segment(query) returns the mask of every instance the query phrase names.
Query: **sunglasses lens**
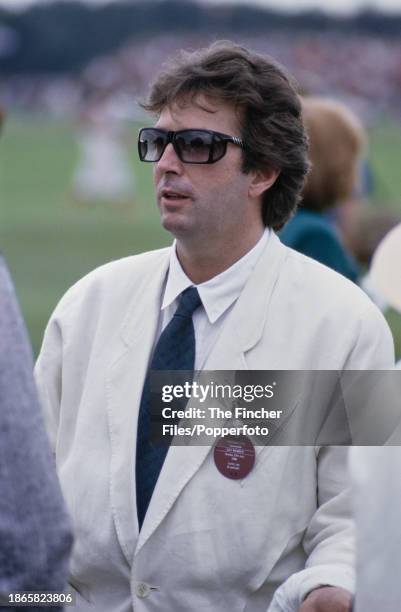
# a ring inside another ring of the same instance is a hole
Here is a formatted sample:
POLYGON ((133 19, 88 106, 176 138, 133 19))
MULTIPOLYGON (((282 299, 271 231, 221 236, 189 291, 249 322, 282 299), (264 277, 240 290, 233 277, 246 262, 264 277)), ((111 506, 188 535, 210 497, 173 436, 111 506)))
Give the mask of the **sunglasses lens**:
POLYGON ((211 161, 215 162, 219 160, 225 155, 227 148, 227 143, 223 140, 217 135, 215 135, 213 145, 212 155, 212 159, 211 161))
POLYGON ((151 162, 158 161, 162 155, 165 147, 167 138, 165 134, 153 129, 143 129, 140 134, 138 144, 139 154, 141 161, 149 161, 151 162))
POLYGON ((213 140, 213 136, 211 133, 195 130, 186 130, 178 132, 175 140, 175 144, 179 152, 182 161, 193 163, 208 163, 213 140))

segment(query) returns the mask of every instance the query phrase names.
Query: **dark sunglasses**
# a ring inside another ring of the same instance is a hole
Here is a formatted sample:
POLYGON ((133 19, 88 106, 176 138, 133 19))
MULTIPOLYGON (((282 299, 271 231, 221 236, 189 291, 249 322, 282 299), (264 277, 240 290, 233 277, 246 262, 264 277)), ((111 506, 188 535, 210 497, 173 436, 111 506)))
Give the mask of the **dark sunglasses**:
POLYGON ((243 148, 244 146, 243 142, 240 138, 231 136, 210 130, 196 129, 188 129, 176 131, 167 131, 156 128, 142 128, 139 133, 138 142, 138 149, 140 160, 144 162, 156 162, 160 160, 168 144, 172 144, 177 155, 182 162, 194 164, 212 164, 218 161, 225 155, 227 148, 227 143, 232 143, 243 148))

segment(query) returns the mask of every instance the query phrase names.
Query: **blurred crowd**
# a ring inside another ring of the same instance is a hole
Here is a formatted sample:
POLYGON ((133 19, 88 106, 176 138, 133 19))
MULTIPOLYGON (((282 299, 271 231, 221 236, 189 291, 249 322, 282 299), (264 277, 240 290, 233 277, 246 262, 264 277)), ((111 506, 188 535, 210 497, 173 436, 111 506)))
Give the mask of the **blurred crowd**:
MULTIPOLYGON (((249 39, 236 37, 237 41, 258 51, 270 54, 284 64, 296 78, 305 93, 328 96, 333 95, 350 105, 367 123, 386 115, 401 120, 399 100, 401 95, 401 47, 397 40, 335 33, 309 34, 303 32, 296 36, 279 32, 249 39)), ((193 49, 211 42, 200 36, 178 35, 174 37, 170 34, 161 37, 139 40, 126 45, 107 56, 99 57, 88 64, 78 73, 66 75, 9 76, 0 78, 0 96, 4 105, 10 109, 34 110, 61 116, 78 115, 94 95, 106 97, 114 112, 122 118, 135 119, 141 115, 141 109, 132 102, 140 100, 145 96, 151 81, 167 58, 180 48, 193 49)))

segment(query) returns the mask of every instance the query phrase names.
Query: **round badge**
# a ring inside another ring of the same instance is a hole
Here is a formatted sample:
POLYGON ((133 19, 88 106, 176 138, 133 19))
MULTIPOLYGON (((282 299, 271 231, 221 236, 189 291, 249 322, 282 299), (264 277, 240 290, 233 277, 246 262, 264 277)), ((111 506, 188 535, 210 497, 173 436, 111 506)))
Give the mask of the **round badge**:
POLYGON ((246 436, 240 436, 236 437, 223 437, 217 443, 214 450, 214 458, 215 464, 220 473, 226 477, 232 479, 243 479, 249 474, 253 467, 255 462, 255 449, 250 439, 246 436))

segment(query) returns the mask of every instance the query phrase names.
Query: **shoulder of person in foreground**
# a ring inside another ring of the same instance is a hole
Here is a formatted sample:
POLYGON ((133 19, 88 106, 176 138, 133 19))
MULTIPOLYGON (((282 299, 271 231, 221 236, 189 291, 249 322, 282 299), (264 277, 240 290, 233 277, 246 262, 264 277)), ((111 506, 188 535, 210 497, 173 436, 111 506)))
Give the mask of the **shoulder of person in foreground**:
POLYGON ((0 334, 1 340, 0 363, 0 587, 0 593, 23 591, 62 591, 66 585, 68 560, 72 541, 69 521, 65 510, 39 408, 32 373, 33 362, 29 341, 16 299, 13 286, 4 260, 0 257, 0 334))
POLYGON ((346 347, 342 369, 357 370, 392 369, 394 365, 394 343, 390 329, 382 313, 367 295, 356 285, 345 277, 324 265, 288 247, 283 247, 287 250, 285 262, 278 283, 278 294, 281 301, 285 300, 291 303, 299 318, 308 321, 316 333, 320 333, 322 348, 326 339, 332 339, 336 346, 346 347))

